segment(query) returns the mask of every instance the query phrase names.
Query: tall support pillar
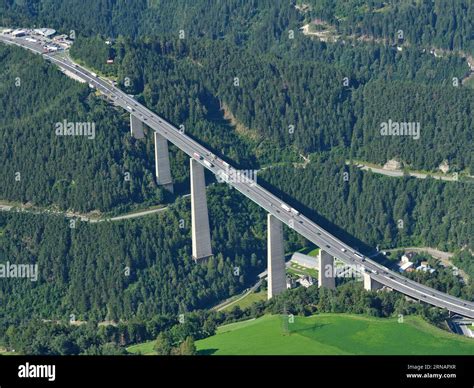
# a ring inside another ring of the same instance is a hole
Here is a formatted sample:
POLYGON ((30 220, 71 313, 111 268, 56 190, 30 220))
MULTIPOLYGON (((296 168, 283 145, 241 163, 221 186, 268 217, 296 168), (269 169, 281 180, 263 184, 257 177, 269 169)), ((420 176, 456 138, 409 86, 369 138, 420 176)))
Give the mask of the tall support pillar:
POLYGON ((335 289, 335 279, 334 258, 330 254, 322 249, 320 249, 319 256, 318 281, 318 287, 323 287, 331 289, 335 289))
POLYGON ((167 190, 173 193, 173 186, 170 168, 169 154, 168 147, 168 140, 156 132, 154 132, 155 150, 155 172, 157 180, 157 184, 163 186, 167 190))
POLYGON ((199 162, 192 158, 191 157, 190 162, 191 196, 192 237, 192 254, 194 261, 212 256, 210 232, 209 219, 206 195, 204 168, 199 162))
POLYGON ((268 260, 267 267, 268 278, 267 283, 268 283, 267 298, 269 299, 281 293, 286 290, 286 272, 284 255, 283 234, 283 226, 281 221, 271 214, 267 214, 267 260, 268 260))
POLYGON ((368 291, 377 290, 382 288, 383 286, 382 284, 371 278, 369 274, 364 272, 363 276, 364 278, 364 289, 368 291))
POLYGON ((137 139, 141 139, 144 138, 144 126, 142 121, 132 114, 130 114, 130 123, 131 135, 137 139))

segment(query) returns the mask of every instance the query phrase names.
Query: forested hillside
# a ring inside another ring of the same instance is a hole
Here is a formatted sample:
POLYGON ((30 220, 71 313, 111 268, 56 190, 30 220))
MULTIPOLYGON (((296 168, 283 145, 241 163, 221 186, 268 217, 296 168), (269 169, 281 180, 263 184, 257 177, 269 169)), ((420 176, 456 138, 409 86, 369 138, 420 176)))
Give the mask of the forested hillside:
POLYGON ((105 4, 94 1, 78 2, 50 0, 30 0, 20 3, 4 0, 6 23, 32 23, 48 25, 66 31, 75 30, 79 37, 93 37, 100 32, 101 38, 92 43, 82 40, 76 42, 76 54, 95 67, 118 75, 121 82, 127 77, 132 79, 134 92, 144 94, 147 103, 154 103, 159 112, 180 124, 187 120, 189 130, 204 135, 202 140, 210 144, 224 136, 227 143, 239 143, 234 147, 216 143, 216 149, 225 150, 229 158, 251 164, 255 155, 272 145, 249 152, 248 147, 228 132, 198 118, 201 110, 214 116, 218 103, 223 103, 240 122, 254 134, 273 141, 285 150, 291 146, 305 153, 324 150, 337 146, 351 147, 354 156, 378 163, 397 157, 413 168, 433 171, 446 159, 454 171, 473 171, 469 114, 474 94, 453 85, 453 78, 460 80, 469 72, 465 60, 456 55, 437 58, 429 54, 429 45, 455 50, 467 50, 471 40, 473 6, 464 0, 450 5, 441 1, 416 5, 406 0, 364 2, 359 0, 343 1, 315 1, 289 3, 282 1, 246 1, 190 2, 185 0, 169 3, 157 1, 138 1, 133 4, 118 0, 105 4), (314 18, 320 18, 337 26, 340 34, 388 37, 403 29, 406 44, 403 53, 383 42, 349 44, 342 41, 329 44, 305 36, 297 29, 314 18), (422 127, 421 142, 401 137, 375 137, 381 122, 416 120, 422 127), (446 107, 458 106, 459 113, 432 116, 426 102, 431 100, 443 102, 446 107), (188 94, 189 115, 178 107, 172 94, 188 94), (388 112, 378 115, 359 108, 368 104, 377 111, 382 101, 388 112), (124 36, 112 50, 103 44, 105 38, 124 36), (377 79, 390 80, 390 96, 378 84, 369 85, 377 79), (111 56, 116 57, 116 65, 106 68, 105 61, 111 56), (170 76, 175 86, 163 82, 164 76, 170 76), (431 155, 422 156, 427 146, 434 150, 431 155), (460 113, 467 119, 452 122, 460 113), (182 59, 191 60, 192 66, 185 66, 182 59), (169 102, 157 97, 165 94, 169 102), (178 40, 181 29, 185 34, 178 40), (239 87, 233 86, 238 77, 239 87), (305 3, 310 7, 301 11, 305 3))
POLYGON ((128 36, 173 34, 177 37, 182 29, 187 36, 196 36, 219 39, 225 36, 236 42, 261 39, 260 45, 265 42, 271 42, 282 34, 291 20, 301 20, 300 14, 285 0, 232 0, 220 1, 208 0, 200 1, 178 0, 174 1, 148 0, 115 0, 107 1, 87 0, 80 2, 73 0, 27 0, 20 2, 12 0, 3 0, 0 4, 0 14, 4 15, 5 24, 41 24, 68 31, 74 30, 83 35, 103 34, 111 37, 128 36))
MULTIPOLYGON (((137 43, 121 40, 114 45, 115 65, 110 67, 105 64, 110 53, 102 38, 78 39, 71 54, 106 73, 117 75, 120 82, 131 81, 129 91, 143 96, 145 102, 178 125, 183 123, 190 132, 237 162, 253 162, 247 146, 227 129, 205 121, 211 121, 222 105, 229 110, 246 129, 245 134, 248 139, 271 140, 283 149, 292 148, 304 153, 328 150, 337 146, 351 147, 354 156, 378 163, 399 157, 408 166, 434 171, 446 159, 454 170, 473 169, 472 150, 471 115, 474 93, 471 89, 452 86, 452 76, 461 77, 465 70, 466 63, 456 55, 436 60, 433 56, 422 54, 417 50, 407 50, 401 53, 388 47, 361 46, 356 48, 336 46, 330 48, 314 42, 307 44, 301 40, 282 57, 255 53, 251 49, 239 47, 232 43, 203 40, 160 40, 137 43), (420 139, 403 136, 380 136, 380 123, 390 121, 419 122, 421 127, 420 139), (314 61, 296 57, 301 50, 314 61), (432 115, 433 101, 439 109, 432 115), (434 152, 427 154, 423 151, 428 147, 434 152), (177 100, 189 102, 183 106, 177 100)), ((279 158, 275 155, 270 156, 261 151, 272 146, 264 143, 252 152, 259 162, 267 162, 279 158)))
POLYGON ((358 158, 383 164, 388 160, 395 158, 404 162, 408 167, 432 170, 439 166, 443 160, 448 160, 454 170, 462 171, 468 168, 470 172, 474 172, 474 138, 473 133, 474 91, 467 88, 459 88, 409 82, 396 82, 378 81, 369 83, 354 93, 354 111, 358 119, 355 124, 351 147, 358 158), (381 123, 390 121, 419 123, 420 130, 418 140, 412 136, 381 136, 381 123))
POLYGON ((392 179, 346 166, 344 158, 329 156, 316 158, 304 169, 295 169, 291 167, 277 167, 263 172, 263 178, 291 198, 295 198, 294 205, 314 209, 313 218, 322 222, 328 222, 341 228, 371 246, 389 247, 418 245, 438 247, 443 250, 451 250, 463 247, 474 249, 474 225, 472 221, 472 205, 474 201, 474 192, 471 184, 464 183, 442 182, 431 179, 400 178, 392 179), (284 177, 291 176, 291 180, 284 177))
POLYGON ((132 2, 124 0, 114 0, 106 2, 91 0, 79 2, 72 0, 1 0, 0 9, 5 24, 41 24, 68 31, 73 29, 84 35, 103 34, 111 37, 126 36, 177 34, 183 29, 188 36, 197 36, 215 39, 226 37, 238 43, 247 42, 259 48, 269 48, 274 41, 284 37, 289 28, 298 28, 305 19, 320 18, 336 26, 339 32, 348 35, 382 37, 391 42, 397 41, 397 33, 401 30, 406 41, 411 43, 437 47, 452 50, 465 50, 474 53, 474 45, 472 37, 474 25, 474 6, 470 0, 447 1, 441 0, 416 2, 409 0, 298 0, 293 2, 281 0, 252 0, 200 1, 178 0, 171 2, 156 0, 136 0, 132 2), (304 12, 298 11, 295 6, 310 5, 304 12))
POLYGON ((152 158, 153 150, 145 141, 134 141, 129 134, 127 118, 122 112, 110 108, 109 104, 94 96, 86 85, 69 79, 56 68, 42 59, 19 48, 0 46, 0 93, 2 100, 0 107, 0 154, 3 162, 0 171, 0 198, 14 201, 29 202, 43 206, 55 205, 61 208, 82 211, 99 210, 106 211, 123 205, 142 202, 146 200, 158 202, 162 201, 162 191, 155 186, 153 174, 154 162, 152 158), (95 124, 95 135, 93 139, 86 136, 56 136, 55 124, 63 121, 95 124), (125 172, 130 173, 130 182, 125 179, 125 172))
POLYGON ((0 213, 0 262, 38 264, 39 275, 37 283, 26 279, 12 279, 0 282, 0 299, 4 323, 14 324, 23 319, 39 318, 68 320, 71 313, 79 320, 127 320, 137 317, 143 319, 159 315, 173 315, 210 306, 252 284, 257 273, 264 269, 265 225, 263 212, 249 201, 242 201, 241 196, 223 186, 215 186, 209 189, 209 202, 211 229, 215 257, 200 265, 196 265, 191 258, 191 248, 189 200, 182 199, 170 209, 159 214, 135 220, 92 224, 80 222, 73 228, 68 220, 58 216, 0 213))
POLYGON ((410 43, 431 46, 451 50, 465 50, 474 54, 474 42, 472 38, 474 31, 474 5, 472 1, 466 0, 447 1, 443 0, 425 1, 397 0, 377 0, 373 1, 353 0, 302 0, 297 3, 311 5, 310 16, 322 18, 337 26, 339 31, 346 34, 366 35, 385 38, 391 42, 398 41, 397 32, 401 30, 405 39, 410 43))

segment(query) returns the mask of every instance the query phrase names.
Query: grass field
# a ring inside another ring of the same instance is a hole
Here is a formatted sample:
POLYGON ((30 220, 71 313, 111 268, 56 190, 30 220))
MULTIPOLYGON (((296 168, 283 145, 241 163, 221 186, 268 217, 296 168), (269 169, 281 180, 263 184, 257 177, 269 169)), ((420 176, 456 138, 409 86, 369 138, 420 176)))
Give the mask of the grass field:
POLYGON ((266 290, 265 290, 257 292, 253 292, 247 295, 243 298, 235 302, 230 304, 222 310, 224 311, 228 311, 232 310, 235 306, 239 306, 242 310, 250 306, 254 303, 258 301, 263 301, 267 299, 267 294, 266 290))
POLYGON ((154 355, 155 353, 154 349, 155 341, 149 341, 147 342, 146 342, 131 346, 127 348, 128 352, 133 354, 150 355, 154 355))
POLYGON ((381 319, 363 316, 342 314, 323 314, 310 317, 295 317, 294 323, 284 324, 284 319, 279 316, 265 316, 259 319, 222 326, 215 336, 195 342, 200 354, 233 355, 341 355, 347 354, 362 355, 474 355, 474 340, 446 332, 431 325, 418 317, 405 317, 404 323, 398 323, 397 319, 381 319))
POLYGON ((306 254, 313 257, 317 257, 319 254, 319 250, 321 249, 317 248, 315 248, 313 249, 307 253, 306 254))
POLYGON ((465 85, 467 85, 469 87, 474 88, 474 78, 472 75, 466 83, 465 81, 465 85))

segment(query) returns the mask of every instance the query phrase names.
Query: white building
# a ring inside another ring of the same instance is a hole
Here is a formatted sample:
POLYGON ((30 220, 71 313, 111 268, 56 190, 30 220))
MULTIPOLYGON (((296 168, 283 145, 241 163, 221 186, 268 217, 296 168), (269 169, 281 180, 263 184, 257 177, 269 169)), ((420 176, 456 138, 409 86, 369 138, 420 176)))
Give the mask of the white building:
POLYGON ((34 32, 39 35, 46 37, 50 37, 56 33, 56 30, 48 28, 38 28, 40 29, 35 29, 34 32))
POLYGON ((399 270, 400 272, 404 272, 409 268, 413 267, 414 263, 409 261, 405 262, 403 262, 402 266, 401 264, 399 270))
POLYGON ((305 275, 298 279, 298 281, 303 287, 307 288, 313 285, 314 283, 314 281, 311 276, 305 275))
POLYGON ((430 267, 431 266, 421 264, 421 265, 416 268, 417 271, 421 271, 425 272, 434 273, 435 271, 436 270, 430 267))

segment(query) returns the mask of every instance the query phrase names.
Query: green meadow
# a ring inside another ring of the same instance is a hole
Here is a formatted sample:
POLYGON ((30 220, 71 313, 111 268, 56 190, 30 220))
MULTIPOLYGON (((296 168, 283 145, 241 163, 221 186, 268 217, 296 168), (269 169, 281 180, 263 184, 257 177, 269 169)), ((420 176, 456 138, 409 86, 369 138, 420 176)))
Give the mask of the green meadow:
POLYGON ((294 322, 289 322, 287 317, 267 315, 258 319, 226 325, 219 328, 215 336, 195 342, 200 355, 215 355, 474 355, 474 340, 446 332, 429 324, 419 317, 409 316, 404 318, 403 323, 399 323, 397 319, 382 319, 364 316, 341 314, 322 314, 309 317, 294 317, 294 322))

